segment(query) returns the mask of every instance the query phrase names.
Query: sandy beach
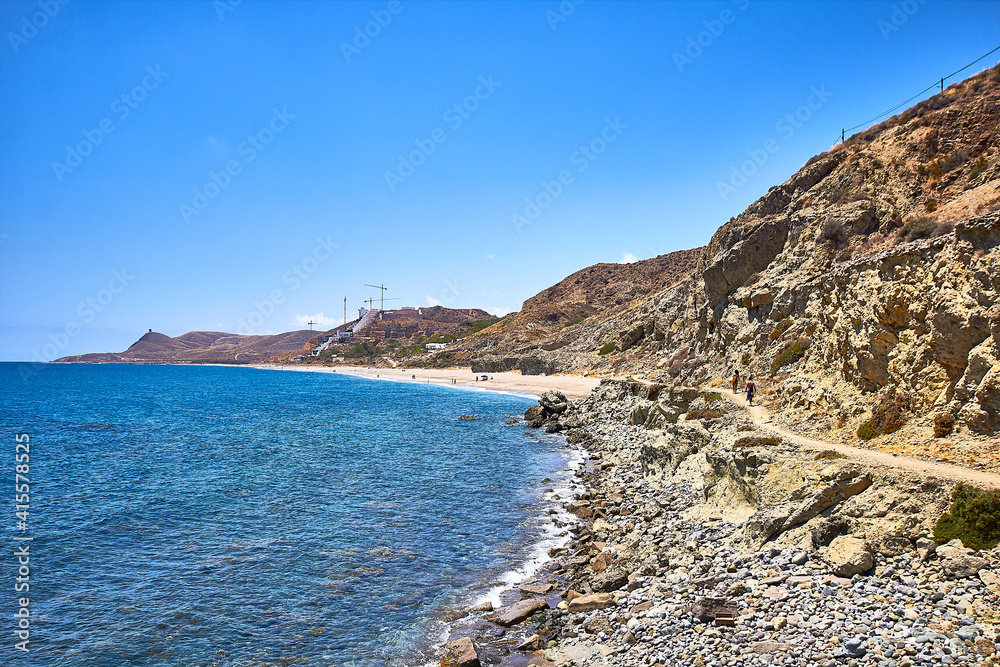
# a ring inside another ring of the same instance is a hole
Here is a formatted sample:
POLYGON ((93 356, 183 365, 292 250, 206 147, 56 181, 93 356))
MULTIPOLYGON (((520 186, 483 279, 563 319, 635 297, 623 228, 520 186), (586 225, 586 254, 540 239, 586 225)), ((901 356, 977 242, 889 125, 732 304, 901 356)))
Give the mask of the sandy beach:
POLYGON ((343 366, 311 366, 264 364, 253 366, 257 368, 309 372, 341 373, 378 380, 472 387, 485 390, 501 391, 538 396, 550 389, 558 389, 571 399, 577 400, 587 397, 600 382, 600 378, 569 375, 541 376, 525 375, 513 372, 482 374, 475 374, 469 369, 380 369, 365 367, 343 366), (480 378, 484 375, 490 379, 484 381, 480 378))

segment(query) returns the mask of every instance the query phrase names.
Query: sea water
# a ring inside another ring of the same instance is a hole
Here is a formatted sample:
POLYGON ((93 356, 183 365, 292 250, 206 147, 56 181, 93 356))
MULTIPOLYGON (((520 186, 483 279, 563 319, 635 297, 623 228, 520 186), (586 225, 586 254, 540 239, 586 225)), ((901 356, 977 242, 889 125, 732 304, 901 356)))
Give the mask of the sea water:
POLYGON ((29 513, 18 518, 12 493, 4 493, 3 552, 0 562, 2 664, 40 665, 268 665, 419 665, 431 660, 443 633, 442 612, 488 594, 518 571, 547 538, 542 478, 567 474, 572 454, 559 439, 528 433, 518 416, 533 402, 529 397, 428 385, 372 381, 343 375, 225 367, 0 364, 0 479, 10 492, 15 486, 17 438, 30 437, 29 513), (21 596, 28 597, 30 636, 27 654, 14 647, 21 596), (14 592, 20 566, 13 553, 29 544, 29 592, 14 592))

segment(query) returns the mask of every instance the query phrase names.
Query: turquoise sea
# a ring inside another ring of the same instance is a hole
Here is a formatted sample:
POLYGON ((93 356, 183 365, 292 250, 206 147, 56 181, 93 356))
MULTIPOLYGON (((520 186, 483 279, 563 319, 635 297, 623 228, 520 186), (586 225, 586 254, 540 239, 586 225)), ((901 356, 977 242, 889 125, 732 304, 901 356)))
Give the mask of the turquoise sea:
POLYGON ((30 507, 26 524, 19 528, 14 499, 8 492, 2 531, 3 642, 0 663, 32 665, 426 665, 445 631, 445 610, 474 601, 530 566, 529 559, 557 539, 547 521, 541 479, 551 477, 548 488, 568 481, 574 455, 559 438, 528 432, 519 416, 534 401, 526 397, 438 386, 374 381, 341 375, 223 367, 46 365, 37 368, 0 363, 0 441, 7 489, 15 485, 17 435, 30 436, 30 507), (28 654, 14 648, 18 620, 13 616, 23 595, 29 595, 30 639, 28 654), (30 543, 30 593, 14 592, 19 566, 13 553, 30 543))

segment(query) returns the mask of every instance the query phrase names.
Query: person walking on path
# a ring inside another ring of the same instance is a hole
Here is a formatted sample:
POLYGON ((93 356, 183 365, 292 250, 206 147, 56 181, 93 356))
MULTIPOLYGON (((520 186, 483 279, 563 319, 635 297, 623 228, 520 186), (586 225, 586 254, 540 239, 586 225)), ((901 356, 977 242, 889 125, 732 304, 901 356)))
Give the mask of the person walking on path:
POLYGON ((748 403, 751 407, 752 405, 753 398, 755 394, 755 385, 752 379, 752 376, 748 376, 746 386, 746 394, 748 403))
POLYGON ((740 376, 738 368, 734 373, 732 380, 732 384, 733 394, 737 394, 739 390, 740 376))

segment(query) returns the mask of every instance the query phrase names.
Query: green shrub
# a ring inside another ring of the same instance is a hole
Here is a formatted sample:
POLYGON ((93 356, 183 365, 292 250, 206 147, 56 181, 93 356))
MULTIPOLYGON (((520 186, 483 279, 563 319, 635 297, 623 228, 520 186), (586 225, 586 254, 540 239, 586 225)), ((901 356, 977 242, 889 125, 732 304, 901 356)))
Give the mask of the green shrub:
POLYGON ((474 321, 470 324, 468 329, 460 334, 459 333, 459 338, 470 336, 494 324, 498 320, 494 319, 488 320, 480 320, 474 321))
POLYGON ((773 341, 779 338, 792 326, 793 322, 790 318, 786 318, 781 321, 769 335, 769 339, 773 341))
POLYGON ((723 396, 717 392, 705 392, 702 396, 706 403, 710 405, 718 401, 723 400, 723 396))
POLYGON ((352 358, 370 357, 376 355, 379 351, 376 345, 368 341, 362 341, 351 348, 345 355, 345 357, 352 358))
POLYGON ((771 366, 771 371, 772 375, 778 371, 781 367, 795 363, 803 357, 811 342, 808 338, 798 338, 785 344, 776 356, 771 366))
POLYGON ((981 155, 974 164, 969 174, 969 178, 972 179, 976 177, 986 169, 988 165, 988 161, 985 155, 981 155))
POLYGON ((615 342, 609 342, 600 348, 598 352, 599 355, 605 355, 615 351, 616 347, 615 342))
POLYGON ((939 544, 958 538, 967 547, 975 549, 991 549, 1000 542, 1000 490, 986 491, 960 482, 955 488, 952 495, 952 504, 949 510, 939 518, 934 530, 934 538, 939 544))
POLYGON ((857 435, 861 439, 867 441, 881 434, 888 434, 899 430, 906 423, 906 415, 909 405, 908 397, 903 392, 899 392, 894 388, 890 387, 884 390, 878 401, 872 409, 872 417, 858 427, 857 435))
POLYGON ((761 436, 744 436, 737 439, 734 444, 734 448, 765 447, 774 447, 782 444, 782 438, 775 436, 761 436))
POLYGON ((861 440, 866 441, 870 440, 877 436, 878 434, 869 421, 865 421, 857 428, 857 435, 861 440))
POLYGON ((815 460, 833 460, 838 459, 847 458, 845 455, 835 450, 831 449, 829 450, 825 450, 821 452, 816 455, 815 460))
POLYGON ((904 241, 911 241, 925 238, 929 238, 934 235, 937 225, 927 217, 922 216, 909 221, 898 230, 897 235, 904 241))
POLYGON ((719 418, 725 415, 723 411, 704 408, 702 409, 694 409, 689 411, 686 416, 687 420, 693 420, 712 419, 719 418))
POLYGON ((750 365, 751 361, 751 356, 748 352, 744 352, 741 356, 741 364, 745 367, 750 365))

